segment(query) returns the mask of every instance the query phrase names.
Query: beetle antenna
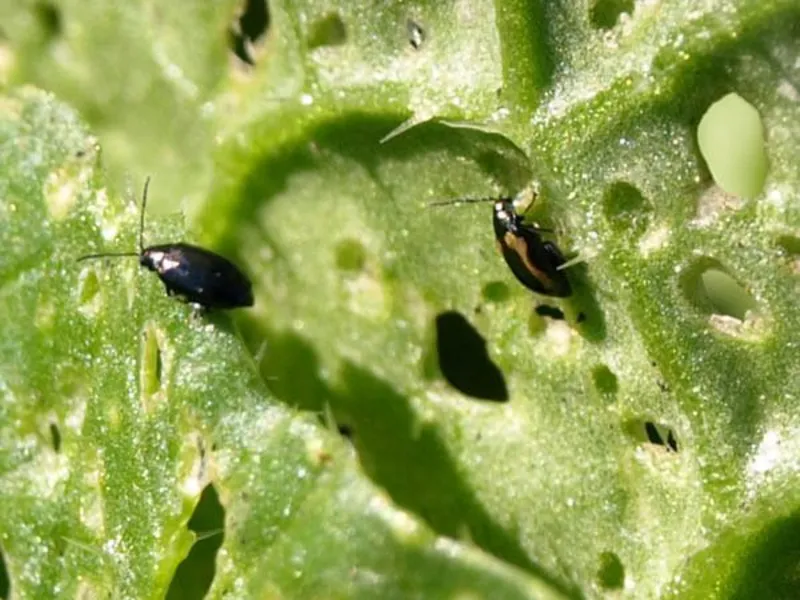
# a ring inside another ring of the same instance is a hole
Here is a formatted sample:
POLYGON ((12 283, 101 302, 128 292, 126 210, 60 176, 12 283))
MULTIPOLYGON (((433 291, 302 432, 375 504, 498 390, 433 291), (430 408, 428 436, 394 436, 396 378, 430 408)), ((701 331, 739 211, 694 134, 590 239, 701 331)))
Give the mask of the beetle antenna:
POLYGON ((109 257, 139 257, 141 254, 135 253, 125 252, 127 253, 107 253, 91 254, 82 256, 77 259, 77 263, 78 262, 90 259, 95 259, 109 257))
POLYGON ((145 212, 147 200, 148 188, 149 188, 150 176, 148 176, 145 181, 143 190, 141 211, 140 218, 140 229, 139 238, 140 254, 144 254, 143 234, 145 218, 145 212))
POLYGON ((452 205, 466 203, 479 203, 486 202, 509 201, 513 200, 509 197, 495 196, 494 197, 458 198, 460 199, 441 201, 436 201, 428 203, 428 206, 439 206, 452 205))

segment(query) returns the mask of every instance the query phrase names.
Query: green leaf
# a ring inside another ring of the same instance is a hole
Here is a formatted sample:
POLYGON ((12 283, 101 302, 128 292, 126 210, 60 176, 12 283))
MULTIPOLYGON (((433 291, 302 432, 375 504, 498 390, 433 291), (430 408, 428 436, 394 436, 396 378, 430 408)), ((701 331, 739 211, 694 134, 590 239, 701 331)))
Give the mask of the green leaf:
POLYGON ((800 210, 797 55, 800 12, 793 1, 659 2, 454 1, 418 3, 271 1, 269 34, 256 42, 249 70, 230 66, 223 48, 235 7, 164 9, 135 4, 119 13, 100 2, 24 6, 0 7, 12 82, 44 86, 76 107, 99 137, 104 163, 72 111, 32 90, 6 94, 3 140, 3 275, 2 422, 2 544, 13 589, 32 595, 84 588, 140 597, 161 596, 192 540, 185 527, 202 488, 213 481, 227 518, 210 596, 438 597, 461 593, 490 597, 752 597, 756 590, 787 598, 796 588, 799 485, 797 473, 800 210), (194 320, 134 260, 74 264, 80 253, 136 247, 136 198, 107 191, 100 166, 152 175, 154 212, 146 239, 197 241, 235 260, 252 276, 258 300, 252 310, 194 320), (540 194, 529 215, 566 254, 584 260, 567 270, 575 294, 563 301, 529 295, 495 252, 489 204, 428 208, 431 201, 532 191, 540 194), (745 191, 724 185, 697 129, 710 106, 731 92, 747 100, 763 128, 765 160, 745 191), (494 381, 499 368, 508 403, 480 401, 473 382, 494 381), (175 199, 185 200, 190 225, 163 215, 175 199), (61 452, 49 450, 51 420, 61 431, 61 452), (332 422, 348 433, 359 462, 332 430, 332 422), (408 41, 410 19, 424 34, 417 48, 408 41))
MULTIPOLYGON (((128 597, 163 597, 178 562, 187 554, 194 536, 184 527, 202 490, 213 481, 226 512, 223 546, 211 595, 301 595, 307 589, 325 589, 330 598, 370 595, 405 597, 401 589, 413 594, 489 593, 498 588, 510 597, 560 597, 541 583, 459 543, 442 539, 412 516, 399 510, 361 474, 346 444, 315 421, 273 401, 227 316, 192 317, 188 308, 165 297, 157 280, 128 259, 76 263, 75 257, 86 249, 135 248, 137 203, 110 196, 102 186, 94 143, 73 112, 41 92, 29 90, 5 96, 0 124, 3 202, 2 243, 8 252, 2 266, 0 306, 6 325, 1 354, 2 410, 0 534, 15 595, 78 595, 128 597)), ((149 229, 149 235, 178 236, 183 227, 175 220, 149 229)))

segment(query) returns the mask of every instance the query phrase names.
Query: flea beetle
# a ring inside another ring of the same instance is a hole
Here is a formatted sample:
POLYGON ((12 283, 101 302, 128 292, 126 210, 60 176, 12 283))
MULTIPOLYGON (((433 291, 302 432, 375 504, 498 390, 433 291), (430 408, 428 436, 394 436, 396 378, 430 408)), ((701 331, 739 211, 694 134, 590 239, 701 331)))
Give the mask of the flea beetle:
POLYGON ((511 271, 524 286, 537 293, 555 297, 569 297, 573 291, 563 269, 566 261, 558 247, 552 242, 543 240, 539 233, 546 230, 524 223, 523 218, 516 210, 515 205, 520 198, 519 194, 517 198, 505 197, 470 198, 430 203, 437 206, 464 203, 493 202, 493 226, 498 248, 511 271))
POLYGON ((195 306, 206 310, 215 309, 228 309, 253 306, 252 284, 245 274, 235 265, 224 257, 203 248, 182 242, 157 245, 144 247, 143 236, 147 195, 150 178, 148 177, 144 186, 141 206, 139 240, 139 252, 100 253, 81 256, 77 261, 109 257, 138 257, 140 265, 156 273, 164 285, 169 296, 176 295, 195 306))

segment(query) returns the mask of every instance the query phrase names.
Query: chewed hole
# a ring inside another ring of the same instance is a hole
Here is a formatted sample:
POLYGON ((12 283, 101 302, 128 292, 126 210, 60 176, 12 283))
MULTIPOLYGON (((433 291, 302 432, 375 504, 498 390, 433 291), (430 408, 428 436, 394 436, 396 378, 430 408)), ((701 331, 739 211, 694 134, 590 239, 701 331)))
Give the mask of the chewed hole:
POLYGON ((603 364, 595 366, 592 370, 592 378, 595 388, 603 395, 611 396, 616 395, 618 388, 618 378, 610 368, 603 364))
POLYGON ((548 305, 537 305, 534 310, 539 316, 546 317, 556 320, 564 320, 565 318, 564 312, 559 308, 548 305))
POLYGON ((62 33, 63 26, 62 21, 61 12, 55 4, 48 2, 42 1, 35 4, 35 13, 41 27, 46 37, 50 39, 57 37, 62 33))
POLYGON ((51 437, 51 444, 53 449, 56 453, 60 452, 62 440, 59 428, 56 422, 50 422, 49 429, 51 437))
POLYGON ((5 598, 10 598, 10 580, 6 565, 5 554, 1 546, 0 547, 0 598, 7 599, 5 598))
POLYGON ((601 552, 600 559, 600 565, 598 569, 597 578, 598 584, 605 589, 619 589, 623 588, 625 579, 625 572, 623 564, 617 554, 609 551, 601 552))
POLYGON ((617 23, 621 14, 626 13, 632 16, 634 9, 634 0, 595 0, 590 10, 590 20, 593 26, 599 29, 612 29, 617 23))
POLYGON ((343 45, 347 39, 347 33, 345 25, 339 14, 331 13, 314 22, 310 29, 308 39, 308 45, 310 49, 326 46, 334 46, 343 45))
POLYGON ((501 371, 491 360, 486 349, 486 342, 462 314, 452 311, 439 314, 436 319, 436 347, 440 371, 449 384, 464 394, 477 399, 504 402, 508 400, 508 394, 504 377, 501 371))
POLYGON ((348 272, 359 272, 363 270, 366 263, 366 251, 362 243, 357 240, 351 239, 346 239, 338 243, 335 250, 335 260, 337 269, 348 272))
POLYGON ((633 419, 625 423, 624 429, 633 439, 639 443, 648 443, 653 445, 662 446, 665 450, 673 452, 678 452, 679 448, 676 435, 673 429, 668 426, 649 420, 645 420, 633 419))
POLYGON ((199 501, 188 523, 188 528, 197 534, 196 540, 186 558, 178 565, 167 592, 166 599, 173 600, 190 598, 199 600, 205 597, 212 584, 215 573, 216 555, 224 540, 224 531, 225 513, 213 483, 204 488, 199 501))
POLYGON ((145 332, 145 336, 142 361, 142 383, 144 391, 147 395, 151 395, 160 390, 162 385, 163 363, 162 352, 159 343, 157 330, 152 326, 148 326, 145 332))
POLYGON ((747 312, 755 309, 757 304, 754 298, 732 277, 727 273, 719 262, 710 258, 701 258, 685 270, 681 278, 681 286, 686 299, 702 312, 709 315, 723 315, 743 320, 747 312))
POLYGON ((722 270, 710 269, 702 273, 701 280, 703 290, 713 306, 715 314, 721 314, 744 320, 746 313, 756 307, 756 300, 729 275, 722 270))
POLYGON ((243 11, 230 28, 229 34, 231 49, 238 58, 245 63, 251 65, 255 64, 253 53, 254 48, 263 38, 269 26, 270 19, 268 6, 266 0, 246 0, 243 11))
POLYGON ((603 210, 605 218, 613 229, 618 232, 631 231, 637 234, 643 234, 648 224, 648 217, 652 207, 636 187, 624 181, 617 181, 607 187, 603 196, 603 210))
POLYGON ((406 25, 409 43, 415 50, 419 50, 425 40, 425 31, 419 23, 412 19, 408 19, 406 25))
POLYGON ((500 281, 494 281, 485 284, 481 292, 482 296, 486 302, 501 303, 506 301, 510 298, 511 294, 509 286, 505 283, 500 281))

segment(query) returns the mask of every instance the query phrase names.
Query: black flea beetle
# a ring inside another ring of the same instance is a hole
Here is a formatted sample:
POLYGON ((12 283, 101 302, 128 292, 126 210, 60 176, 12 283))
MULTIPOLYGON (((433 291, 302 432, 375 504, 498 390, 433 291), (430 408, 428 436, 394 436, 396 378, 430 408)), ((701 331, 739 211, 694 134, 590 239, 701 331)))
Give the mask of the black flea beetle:
POLYGON ((573 291, 563 269, 566 261, 557 246, 552 242, 543 240, 539 233, 546 230, 524 223, 523 218, 516 210, 515 206, 517 199, 506 197, 467 198, 448 201, 430 203, 437 206, 465 203, 486 202, 493 202, 493 227, 498 247, 511 271, 522 284, 536 293, 556 297, 569 297, 573 291))
POLYGON ((140 265, 157 273, 170 296, 176 295, 199 308, 206 309, 228 309, 253 306, 252 282, 234 264, 225 258, 208 250, 185 243, 171 243, 144 247, 143 237, 146 203, 150 178, 148 177, 144 186, 140 219, 139 252, 103 253, 81 256, 78 261, 109 257, 138 257, 140 265))

